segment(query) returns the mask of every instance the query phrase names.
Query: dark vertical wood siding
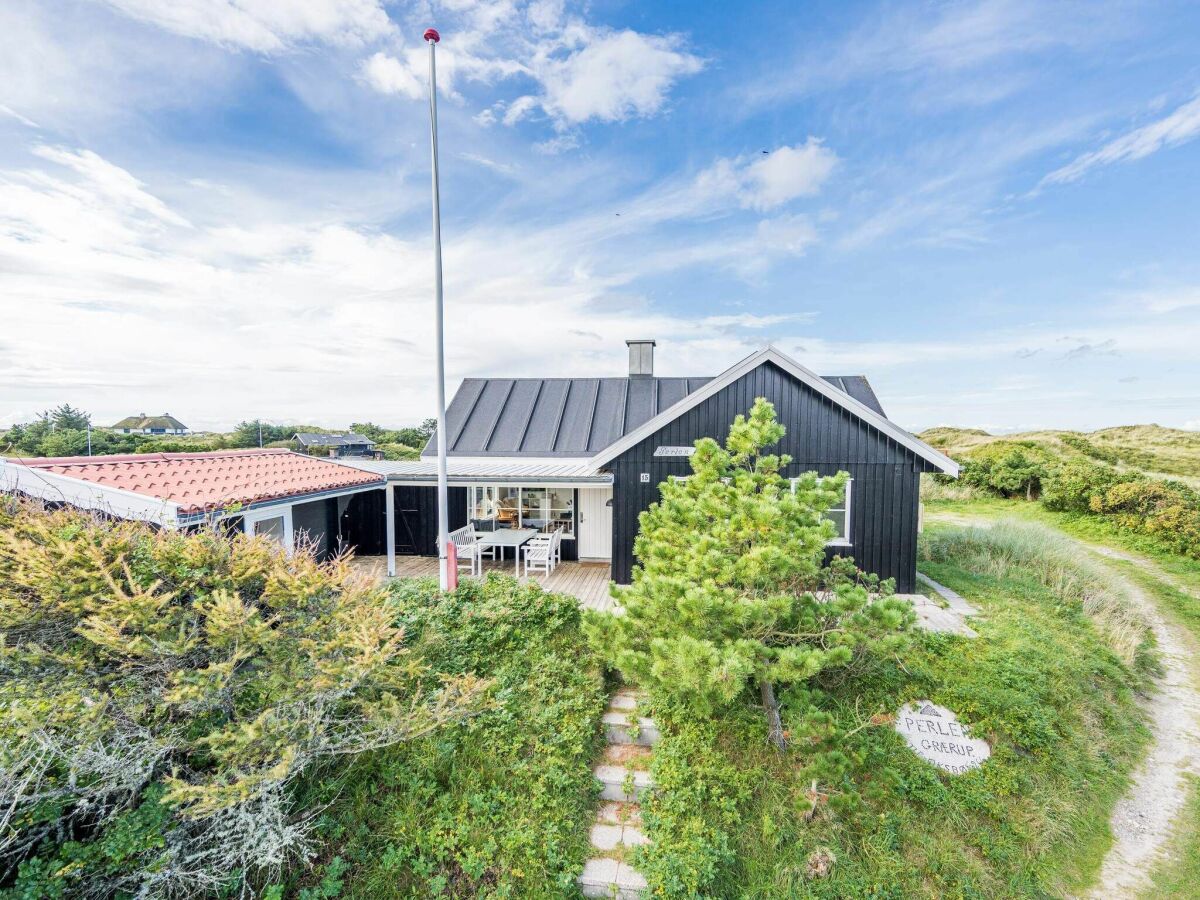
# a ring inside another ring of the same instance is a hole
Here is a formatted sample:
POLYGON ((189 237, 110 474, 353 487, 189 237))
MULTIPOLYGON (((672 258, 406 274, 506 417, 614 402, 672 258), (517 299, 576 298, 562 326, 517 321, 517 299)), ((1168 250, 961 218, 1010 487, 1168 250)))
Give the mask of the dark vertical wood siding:
POLYGON ((638 515, 658 498, 658 485, 670 475, 688 475, 691 467, 686 457, 653 457, 657 446, 689 446, 703 436, 723 441, 736 414, 748 412, 757 396, 772 401, 788 435, 772 451, 790 455, 794 461, 784 473, 791 476, 810 470, 826 476, 845 470, 855 479, 851 495, 851 547, 830 548, 829 554, 852 556, 862 569, 895 579, 900 593, 915 590, 916 552, 920 472, 936 470, 922 458, 772 364, 766 363, 685 413, 614 460, 609 467, 614 474, 613 577, 618 583, 629 583, 634 565, 633 542, 638 530, 638 515), (640 480, 642 473, 650 475, 648 484, 640 480))
MULTIPOLYGON (((437 556, 437 487, 414 485, 393 485, 395 508, 395 530, 396 550, 399 555, 437 556)), ((448 490, 448 529, 452 531, 467 525, 467 487, 450 486, 448 490)))

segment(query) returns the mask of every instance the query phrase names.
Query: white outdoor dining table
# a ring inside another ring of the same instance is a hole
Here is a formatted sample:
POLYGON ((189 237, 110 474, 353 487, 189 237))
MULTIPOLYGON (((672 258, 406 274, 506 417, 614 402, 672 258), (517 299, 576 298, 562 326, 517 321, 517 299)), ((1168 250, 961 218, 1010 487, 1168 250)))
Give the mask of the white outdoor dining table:
POLYGON ((520 576, 520 547, 539 533, 533 529, 499 529, 492 532, 485 532, 477 534, 477 541, 479 546, 489 546, 503 548, 514 547, 514 575, 520 576))

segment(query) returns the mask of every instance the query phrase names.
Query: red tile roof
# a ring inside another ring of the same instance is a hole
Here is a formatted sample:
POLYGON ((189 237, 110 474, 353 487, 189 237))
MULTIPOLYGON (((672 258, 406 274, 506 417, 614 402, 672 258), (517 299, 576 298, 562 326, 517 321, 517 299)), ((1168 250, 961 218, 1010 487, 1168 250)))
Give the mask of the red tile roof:
POLYGON ((18 459, 8 461, 97 484, 175 503, 183 515, 223 508, 236 503, 245 505, 343 488, 385 483, 383 477, 348 466, 282 449, 252 449, 191 453, 173 453, 18 459))

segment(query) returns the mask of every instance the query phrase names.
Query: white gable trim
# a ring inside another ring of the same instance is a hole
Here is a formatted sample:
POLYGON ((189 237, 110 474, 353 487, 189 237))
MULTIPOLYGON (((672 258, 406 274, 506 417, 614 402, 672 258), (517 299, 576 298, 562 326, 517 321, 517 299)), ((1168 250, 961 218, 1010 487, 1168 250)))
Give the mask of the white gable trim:
POLYGON ((768 346, 736 364, 714 379, 595 455, 590 464, 597 469, 607 464, 684 413, 698 405, 766 362, 771 362, 815 391, 831 400, 890 438, 932 464, 946 474, 957 477, 960 469, 956 462, 912 435, 834 386, 773 346, 768 346))

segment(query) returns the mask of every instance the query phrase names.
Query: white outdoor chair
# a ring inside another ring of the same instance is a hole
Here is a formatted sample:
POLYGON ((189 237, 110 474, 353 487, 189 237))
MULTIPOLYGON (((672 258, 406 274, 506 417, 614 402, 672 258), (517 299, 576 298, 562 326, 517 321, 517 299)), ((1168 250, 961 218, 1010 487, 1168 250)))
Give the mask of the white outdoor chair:
MULTIPOLYGON (((471 525, 475 528, 477 539, 480 533, 494 532, 497 527, 495 516, 486 519, 476 520, 472 520, 471 525)), ((479 549, 480 559, 480 568, 482 572, 482 559, 485 558, 494 561, 499 558, 497 552, 500 548, 495 545, 480 545, 479 549)))
POLYGON ((561 562, 562 556, 562 551, 563 529, 560 527, 555 529, 552 535, 553 565, 555 568, 561 562))
POLYGON ((530 540, 523 549, 525 566, 524 573, 527 578, 532 570, 537 570, 549 575, 554 567, 554 551, 552 535, 536 537, 530 540))
POLYGON ((482 552, 484 548, 478 542, 478 538, 473 525, 468 525, 449 533, 449 539, 456 546, 457 568, 462 569, 465 564, 469 569, 471 575, 482 574, 482 552))

